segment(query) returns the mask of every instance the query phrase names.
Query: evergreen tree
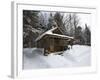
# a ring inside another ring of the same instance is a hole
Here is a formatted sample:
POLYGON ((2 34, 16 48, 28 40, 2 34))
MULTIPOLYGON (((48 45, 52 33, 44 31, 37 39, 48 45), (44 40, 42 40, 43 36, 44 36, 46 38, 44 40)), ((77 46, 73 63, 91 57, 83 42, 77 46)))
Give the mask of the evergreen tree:
POLYGON ((85 44, 87 45, 91 45, 91 32, 86 23, 85 25, 85 29, 84 33, 85 39, 85 44))
POLYGON ((76 29, 76 34, 75 32, 76 36, 75 34, 75 39, 79 40, 78 43, 79 44, 84 45, 84 39, 82 29, 79 25, 76 29))
POLYGON ((24 10, 23 13, 23 47, 34 47, 35 45, 34 46, 34 41, 38 34, 37 35, 36 30, 33 29, 38 28, 38 11, 36 11, 24 10), (34 34, 35 34, 35 35, 34 36, 34 34))

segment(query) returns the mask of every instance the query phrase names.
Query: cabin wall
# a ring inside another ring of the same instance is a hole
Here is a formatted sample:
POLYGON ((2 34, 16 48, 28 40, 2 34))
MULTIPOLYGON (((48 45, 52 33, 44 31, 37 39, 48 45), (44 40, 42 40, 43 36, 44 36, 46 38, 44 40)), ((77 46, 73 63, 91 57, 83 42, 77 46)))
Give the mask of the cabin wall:
POLYGON ((50 38, 49 37, 47 38, 42 38, 41 40, 37 41, 37 48, 42 48, 49 49, 50 47, 51 42, 50 44, 50 38))
POLYGON ((55 39, 54 44, 54 49, 57 53, 57 51, 61 51, 65 50, 65 47, 68 46, 68 42, 65 40, 59 39, 55 39))
POLYGON ((43 49, 48 51, 46 52, 52 53, 53 52, 64 51, 65 49, 68 45, 68 41, 67 40, 54 38, 53 38, 48 37, 44 38, 38 41, 37 43, 37 47, 40 48, 45 48, 43 49))
POLYGON ((54 48, 55 47, 54 44, 54 39, 53 38, 49 38, 49 50, 50 52, 54 52, 55 51, 54 48))

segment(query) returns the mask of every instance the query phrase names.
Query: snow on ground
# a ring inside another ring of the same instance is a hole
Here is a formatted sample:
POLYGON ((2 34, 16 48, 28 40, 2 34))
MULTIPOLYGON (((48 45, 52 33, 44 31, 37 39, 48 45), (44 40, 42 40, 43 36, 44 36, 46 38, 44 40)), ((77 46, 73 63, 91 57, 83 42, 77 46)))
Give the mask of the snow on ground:
POLYGON ((23 63, 23 68, 26 69, 34 69, 38 68, 36 69, 43 68, 58 68, 69 67, 73 67, 86 66, 90 66, 91 61, 90 57, 91 59, 91 47, 87 46, 79 45, 74 45, 72 48, 72 49, 64 51, 62 55, 55 55, 51 54, 47 56, 44 56, 43 53, 43 49, 35 48, 24 48, 23 53, 24 58, 22 59, 24 60, 23 63))

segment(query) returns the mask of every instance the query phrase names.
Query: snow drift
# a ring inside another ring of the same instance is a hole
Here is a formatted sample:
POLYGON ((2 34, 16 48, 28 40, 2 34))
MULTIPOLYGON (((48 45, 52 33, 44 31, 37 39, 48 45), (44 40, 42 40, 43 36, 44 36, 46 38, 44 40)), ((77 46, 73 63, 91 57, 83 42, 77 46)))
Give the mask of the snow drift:
POLYGON ((73 45, 72 49, 64 51, 63 52, 61 55, 49 54, 51 55, 45 56, 43 54, 43 49, 35 48, 24 48, 23 51, 23 61, 24 59, 23 64, 23 69, 32 69, 47 68, 62 68, 67 67, 65 68, 70 67, 75 67, 86 66, 90 66, 91 60, 91 47, 89 46, 77 45, 73 45))

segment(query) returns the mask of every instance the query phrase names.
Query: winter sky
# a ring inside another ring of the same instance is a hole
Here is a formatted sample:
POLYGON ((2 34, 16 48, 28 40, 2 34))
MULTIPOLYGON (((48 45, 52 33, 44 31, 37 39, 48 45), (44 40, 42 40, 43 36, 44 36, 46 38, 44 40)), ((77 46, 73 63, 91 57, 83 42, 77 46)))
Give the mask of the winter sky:
POLYGON ((85 28, 85 24, 87 24, 87 25, 91 30, 91 14, 76 14, 79 16, 80 20, 80 24, 82 28, 85 28))

